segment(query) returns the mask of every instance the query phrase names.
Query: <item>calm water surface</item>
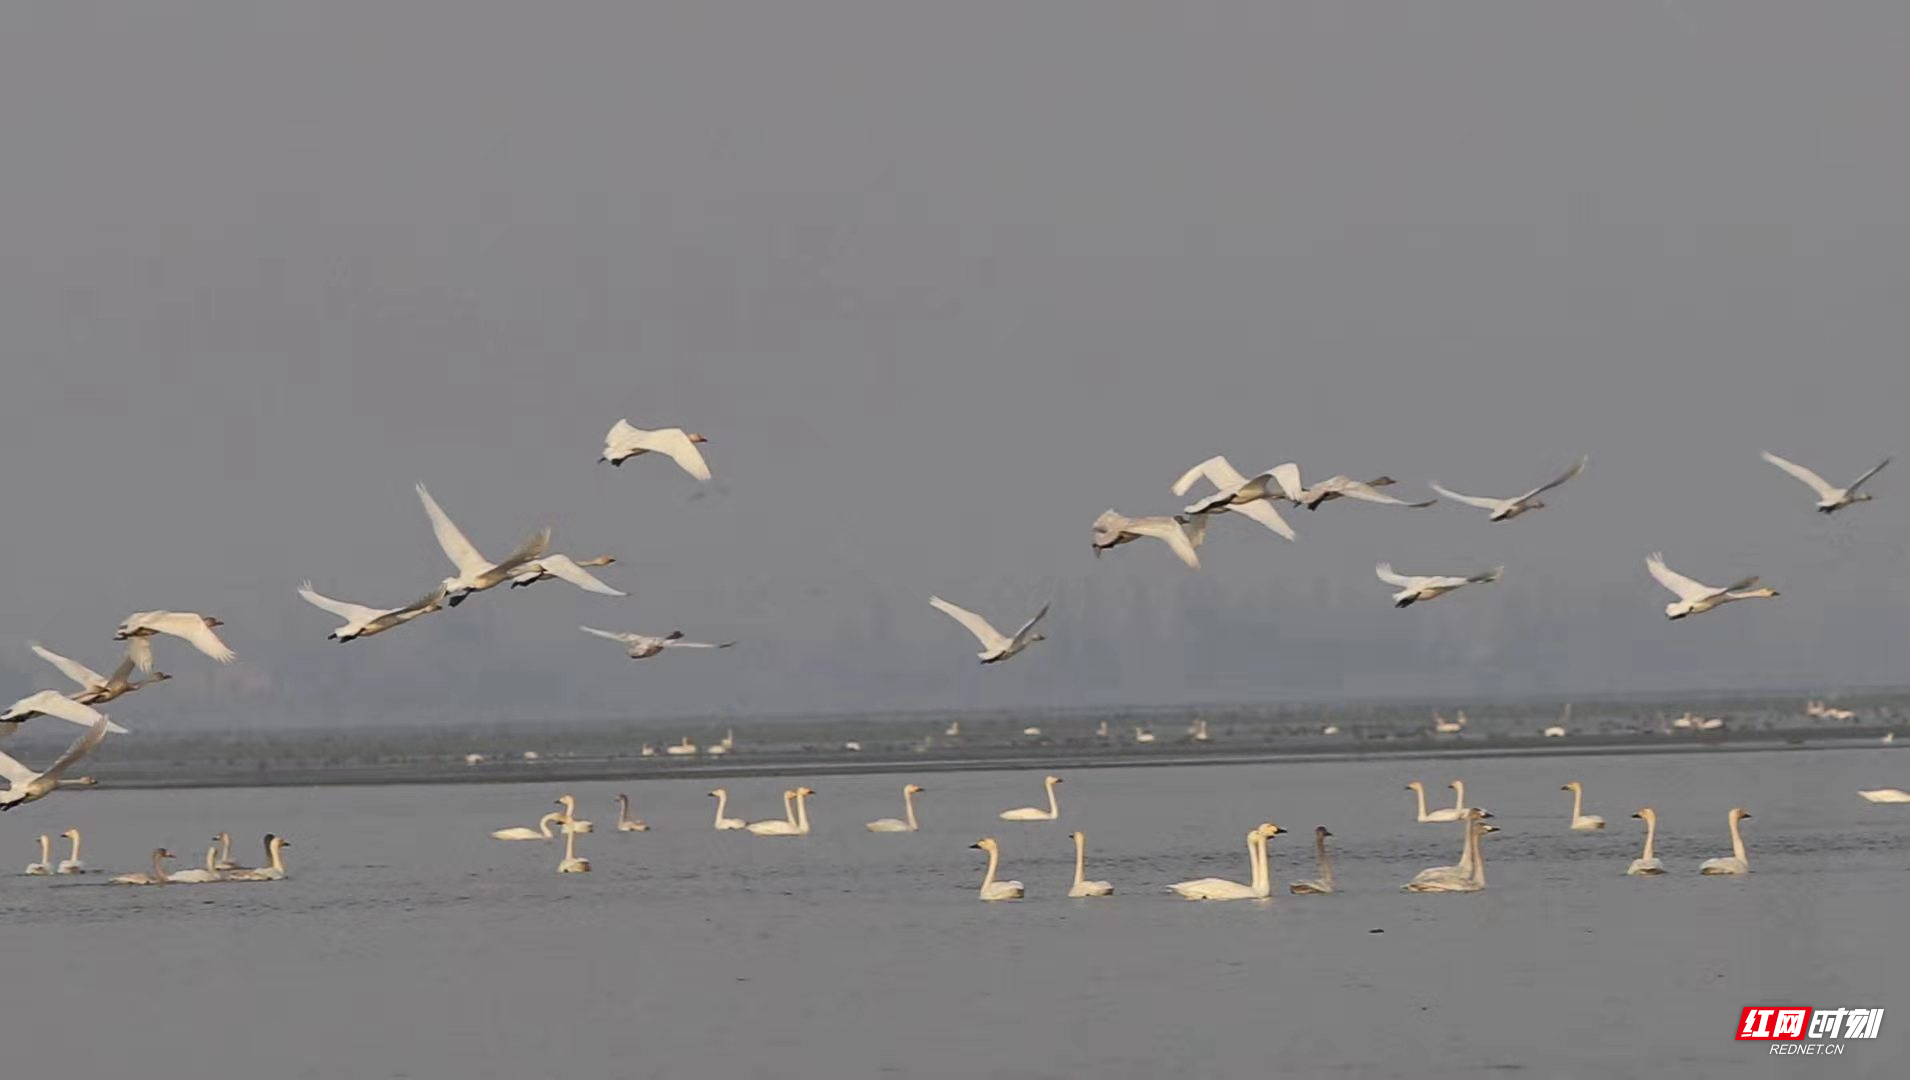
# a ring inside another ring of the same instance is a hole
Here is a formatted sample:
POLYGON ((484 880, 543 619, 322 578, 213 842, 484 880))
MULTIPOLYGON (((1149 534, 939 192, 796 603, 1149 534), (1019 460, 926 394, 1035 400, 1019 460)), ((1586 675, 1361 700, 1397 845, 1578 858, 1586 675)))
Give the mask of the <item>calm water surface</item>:
MULTIPOLYGON (((1874 749, 1684 757, 1311 763, 1080 771, 1062 785, 1059 823, 998 822, 999 810, 1040 801, 1039 772, 926 776, 920 834, 869 835, 861 822, 900 814, 901 775, 812 778, 814 836, 781 840, 712 832, 705 785, 683 780, 573 786, 600 831, 579 839, 595 873, 557 876, 560 844, 493 842, 490 829, 534 822, 561 790, 532 785, 66 792, 0 818, 0 864, 14 871, 38 855, 33 836, 78 825, 94 868, 136 870, 159 844, 195 861, 220 828, 244 834, 247 863, 267 829, 289 835, 290 882, 119 890, 89 878, 0 877, 0 1030, 7 1076, 318 1078, 1316 1076, 1901 1076, 1910 1021, 1902 911, 1910 874, 1910 808, 1864 804, 1856 788, 1910 785, 1910 766, 1874 749), (1756 1003, 1886 1007, 1882 1038, 1834 1059, 1776 1059, 1731 1038, 1740 1007, 1756 1003), (1455 861, 1458 826, 1413 823, 1409 778, 1441 789, 1455 769, 1505 830, 1487 839, 1487 893, 1417 897, 1396 891, 1418 868, 1455 861), (1323 823, 1336 833, 1340 895, 1194 905, 1161 894, 1166 883, 1210 874, 1246 879, 1245 831, 1263 819, 1294 831, 1272 841, 1275 883, 1311 876, 1310 828, 1323 823), (1001 838, 1007 874, 1028 883, 1028 901, 988 906, 974 899, 983 834, 1001 838), (1696 862, 1729 851, 1724 812, 1745 805, 1752 877, 1700 880, 1696 862), (1661 811, 1660 854, 1675 873, 1652 881, 1621 876, 1642 835, 1629 812, 1648 803, 1661 811), (1088 832, 1091 876, 1112 880, 1121 894, 1105 900, 1067 901, 1073 827, 1088 832), (1570 834, 1568 779, 1585 781, 1589 810, 1612 820, 1605 834, 1570 834), (628 790, 653 832, 611 832, 616 791, 628 790)), ((732 814, 779 815, 779 782, 732 780, 732 814)))

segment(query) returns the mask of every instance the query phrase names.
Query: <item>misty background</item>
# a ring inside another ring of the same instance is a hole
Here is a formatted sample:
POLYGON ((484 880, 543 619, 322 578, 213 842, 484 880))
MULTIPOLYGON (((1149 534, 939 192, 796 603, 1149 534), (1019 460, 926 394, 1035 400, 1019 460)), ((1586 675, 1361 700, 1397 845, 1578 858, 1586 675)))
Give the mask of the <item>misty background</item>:
POLYGON ((240 662, 222 669, 173 639, 158 654, 179 681, 111 708, 131 728, 453 719, 586 718, 1392 697, 1442 699, 1707 688, 1818 690, 1902 682, 1910 462, 1875 479, 1877 502, 1822 519, 1808 490, 1757 458, 1767 448, 1846 482, 1901 445, 1910 322, 1910 8, 1765 2, 1440 5, 1055 3, 340 3, 37 5, 8 14, 0 45, 3 540, 0 544, 0 695, 65 685, 29 641, 109 669, 119 619, 150 607, 216 613, 240 662), (1338 472, 1509 497, 1592 455, 1546 510, 1501 526, 1453 504, 1415 512, 1346 502, 1287 514, 1298 543, 1221 515, 1194 574, 1152 540, 1091 558, 1088 526, 1099 512, 1172 513, 1174 477, 1215 452, 1248 471, 1296 459, 1310 481, 1338 472), (602 576, 632 599, 592 597, 559 582, 493 592, 384 636, 340 647, 296 585, 375 607, 402 604, 450 572, 410 488, 421 480, 490 557, 550 524, 557 552, 620 557, 602 576), (1760 574, 1784 596, 1673 624, 1642 560, 1653 549, 1701 581, 1760 574), (703 432, 716 482, 703 488, 662 458, 597 465, 604 432, 616 419, 703 432), (976 665, 972 639, 925 602, 935 592, 1011 627, 1052 598, 1048 641, 1000 668, 976 665), (1371 566, 1384 558, 1410 574, 1508 568, 1505 582, 1397 612, 1371 566), (632 664, 578 624, 742 643, 632 664))

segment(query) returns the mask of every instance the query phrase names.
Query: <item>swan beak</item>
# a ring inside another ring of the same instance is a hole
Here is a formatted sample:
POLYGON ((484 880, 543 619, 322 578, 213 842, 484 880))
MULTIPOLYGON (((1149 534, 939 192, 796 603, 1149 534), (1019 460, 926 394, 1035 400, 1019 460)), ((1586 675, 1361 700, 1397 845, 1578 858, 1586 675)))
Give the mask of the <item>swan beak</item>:
POLYGON ((1638 813, 1632 813, 1631 817, 1635 819, 1642 819, 1642 815, 1638 813))
POLYGON ((1747 812, 1741 812, 1739 816, 1740 820, 1748 820, 1752 818, 1751 814, 1747 812))
POLYGON ((968 846, 972 849, 982 849, 982 845, 979 843, 975 843, 968 846))

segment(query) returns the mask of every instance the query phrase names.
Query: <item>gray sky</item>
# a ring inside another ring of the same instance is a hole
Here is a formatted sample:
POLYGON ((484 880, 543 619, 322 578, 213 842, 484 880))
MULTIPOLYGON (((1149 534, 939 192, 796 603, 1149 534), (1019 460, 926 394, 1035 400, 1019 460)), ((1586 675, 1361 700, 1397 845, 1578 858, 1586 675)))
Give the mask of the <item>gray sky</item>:
POLYGON ((155 606, 218 613, 242 662, 223 670, 180 646, 160 651, 180 681, 115 709, 131 726, 833 710, 1892 683, 1910 624, 1910 462, 1877 478, 1878 502, 1821 520, 1806 489, 1756 458, 1767 447, 1846 480, 1896 450, 1910 383, 1910 199, 1910 9, 1764 2, 1440 5, 1055 3, 550 4, 36 4, 1 34, 0 325, 6 326, 0 426, 9 525, 0 556, 0 692, 57 685, 29 639, 104 666, 121 616, 155 606), (1215 451, 1248 468, 1278 463, 1510 496, 1590 452, 1593 465, 1543 512, 1503 526, 1451 505, 1412 512, 1341 503, 1298 515, 1290 546, 1241 519, 1218 519, 1196 575, 1153 542, 1092 559, 1088 525, 1100 511, 1171 512, 1173 477, 1215 451), (301 579, 358 603, 397 604, 449 572, 410 489, 420 479, 490 555, 550 523, 561 551, 622 556, 605 574, 635 599, 592 598, 560 584, 487 595, 401 631, 345 647, 292 591, 301 579), (1701 580, 1760 573, 1785 596, 1670 625, 1641 560, 1654 547, 1701 580), (703 431, 718 483, 707 492, 663 461, 596 465, 605 428, 618 418, 703 431), (999 669, 975 665, 971 640, 924 601, 934 591, 1010 624, 1052 596, 1051 641, 999 669), (1411 573, 1509 566, 1504 584, 1395 612, 1370 567, 1384 557, 1411 573), (577 624, 743 640, 737 650, 629 663, 577 624))

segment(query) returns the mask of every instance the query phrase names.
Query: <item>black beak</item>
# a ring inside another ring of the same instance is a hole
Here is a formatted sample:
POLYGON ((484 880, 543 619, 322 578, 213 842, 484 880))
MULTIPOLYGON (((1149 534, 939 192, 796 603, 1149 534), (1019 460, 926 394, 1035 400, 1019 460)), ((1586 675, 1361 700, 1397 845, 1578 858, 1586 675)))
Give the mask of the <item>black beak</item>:
POLYGON ((459 606, 465 598, 465 593, 459 595, 447 598, 447 603, 453 607, 459 606))
POLYGON ((982 849, 982 844, 976 843, 968 846, 972 849, 982 849))

